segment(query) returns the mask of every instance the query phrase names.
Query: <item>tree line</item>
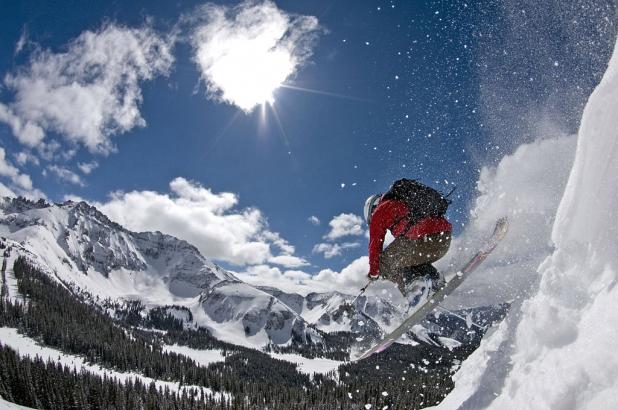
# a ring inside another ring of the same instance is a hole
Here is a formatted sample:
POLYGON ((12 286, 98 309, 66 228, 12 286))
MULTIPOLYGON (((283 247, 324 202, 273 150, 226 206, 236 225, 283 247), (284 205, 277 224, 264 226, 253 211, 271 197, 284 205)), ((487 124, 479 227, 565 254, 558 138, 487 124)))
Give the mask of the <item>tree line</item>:
MULTIPOLYGON (((385 353, 360 362, 341 365, 337 374, 310 376, 299 372, 295 364, 273 358, 262 352, 228 344, 217 340, 205 329, 185 330, 163 311, 156 311, 152 319, 169 330, 164 334, 137 330, 125 321, 112 318, 98 305, 81 298, 31 265, 24 258, 18 258, 13 267, 22 302, 3 299, 0 305, 0 326, 12 327, 43 344, 71 354, 82 356, 87 361, 113 370, 135 372, 154 379, 169 381, 188 386, 201 386, 231 395, 231 400, 216 401, 213 397, 201 397, 197 394, 181 396, 138 383, 124 385, 115 380, 80 372, 34 358, 20 358, 6 346, 0 349, 0 392, 5 399, 29 406, 52 409, 77 408, 151 408, 198 409, 202 408, 259 409, 350 409, 372 404, 374 408, 388 408, 414 409, 436 404, 452 389, 451 370, 454 360, 462 360, 469 352, 452 352, 432 346, 394 346, 385 353), (164 344, 176 343, 197 348, 215 348, 223 351, 226 360, 203 367, 188 357, 163 350, 164 344)), ((128 310, 123 318, 132 318, 128 310)))

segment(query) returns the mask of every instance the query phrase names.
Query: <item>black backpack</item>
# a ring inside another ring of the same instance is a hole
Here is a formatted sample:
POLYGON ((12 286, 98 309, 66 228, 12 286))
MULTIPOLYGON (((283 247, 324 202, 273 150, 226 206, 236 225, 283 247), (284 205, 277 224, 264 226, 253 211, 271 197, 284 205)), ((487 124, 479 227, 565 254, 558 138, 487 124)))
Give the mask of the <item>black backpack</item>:
MULTIPOLYGON (((406 217, 409 221, 404 234, 414 225, 424 218, 429 216, 438 217, 443 216, 451 202, 446 197, 436 190, 417 181, 403 178, 394 182, 391 188, 383 195, 382 200, 392 199, 404 202, 408 208, 410 214, 406 217)), ((402 220, 398 220, 393 226, 397 225, 402 220)))

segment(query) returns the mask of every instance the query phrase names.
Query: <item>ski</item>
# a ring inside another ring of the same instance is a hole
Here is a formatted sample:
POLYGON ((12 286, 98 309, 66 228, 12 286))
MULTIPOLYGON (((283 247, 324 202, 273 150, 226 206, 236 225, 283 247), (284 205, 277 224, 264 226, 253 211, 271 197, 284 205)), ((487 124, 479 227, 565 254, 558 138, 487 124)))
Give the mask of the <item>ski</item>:
POLYGON ((351 361, 358 361, 385 350, 402 336, 413 326, 421 321, 448 296, 463 283, 468 274, 475 270, 491 253, 505 236, 508 230, 508 218, 502 217, 496 223, 494 232, 481 248, 443 287, 430 297, 428 301, 406 319, 403 322, 399 327, 387 335, 375 345, 365 351, 356 358, 351 357, 351 361))

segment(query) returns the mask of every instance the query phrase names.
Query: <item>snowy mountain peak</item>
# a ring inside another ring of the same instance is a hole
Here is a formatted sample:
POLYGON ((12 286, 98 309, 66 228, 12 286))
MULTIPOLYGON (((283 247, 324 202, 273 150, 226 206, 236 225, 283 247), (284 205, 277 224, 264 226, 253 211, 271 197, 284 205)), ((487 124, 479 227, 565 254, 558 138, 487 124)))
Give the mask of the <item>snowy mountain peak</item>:
POLYGON ((306 317, 323 316, 327 308, 335 307, 342 297, 324 294, 322 298, 331 301, 319 304, 312 299, 321 300, 317 294, 309 299, 272 289, 259 289, 245 283, 203 257, 197 248, 187 242, 159 232, 132 232, 112 221, 95 207, 83 202, 68 201, 61 204, 50 204, 44 201, 33 202, 22 198, 4 198, 0 203, 0 234, 13 241, 14 247, 29 258, 51 276, 69 285, 86 291, 96 299, 120 302, 138 300, 148 309, 169 306, 180 306, 190 311, 193 322, 186 325, 208 327, 215 336, 224 340, 253 346, 271 343, 282 344, 291 340, 320 341, 320 336, 306 317))

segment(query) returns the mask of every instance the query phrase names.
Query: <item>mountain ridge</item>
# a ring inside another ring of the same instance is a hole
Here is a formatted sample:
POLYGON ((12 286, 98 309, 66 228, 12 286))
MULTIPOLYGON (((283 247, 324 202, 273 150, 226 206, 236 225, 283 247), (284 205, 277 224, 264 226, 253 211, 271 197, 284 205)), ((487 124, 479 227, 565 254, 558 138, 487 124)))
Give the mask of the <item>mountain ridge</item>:
MULTIPOLYGON (((334 319, 332 310, 353 297, 336 291, 324 293, 312 293, 304 297, 298 294, 288 293, 275 288, 257 287, 247 284, 202 256, 197 248, 184 240, 159 232, 133 232, 114 222, 95 207, 84 202, 67 201, 59 204, 4 197, 0 203, 0 235, 21 244, 22 253, 27 253, 41 267, 66 282, 99 298, 119 301, 139 300, 149 309, 171 305, 187 307, 193 316, 192 327, 206 327, 222 340, 259 348, 272 343, 282 345, 294 340, 312 343, 321 341, 321 332, 352 330, 368 319, 340 317, 334 319)), ((357 305, 368 312, 376 312, 385 307, 388 316, 396 314, 396 308, 383 299, 360 297, 357 305)), ((376 318, 375 330, 381 324, 390 324, 390 318, 376 318)))

